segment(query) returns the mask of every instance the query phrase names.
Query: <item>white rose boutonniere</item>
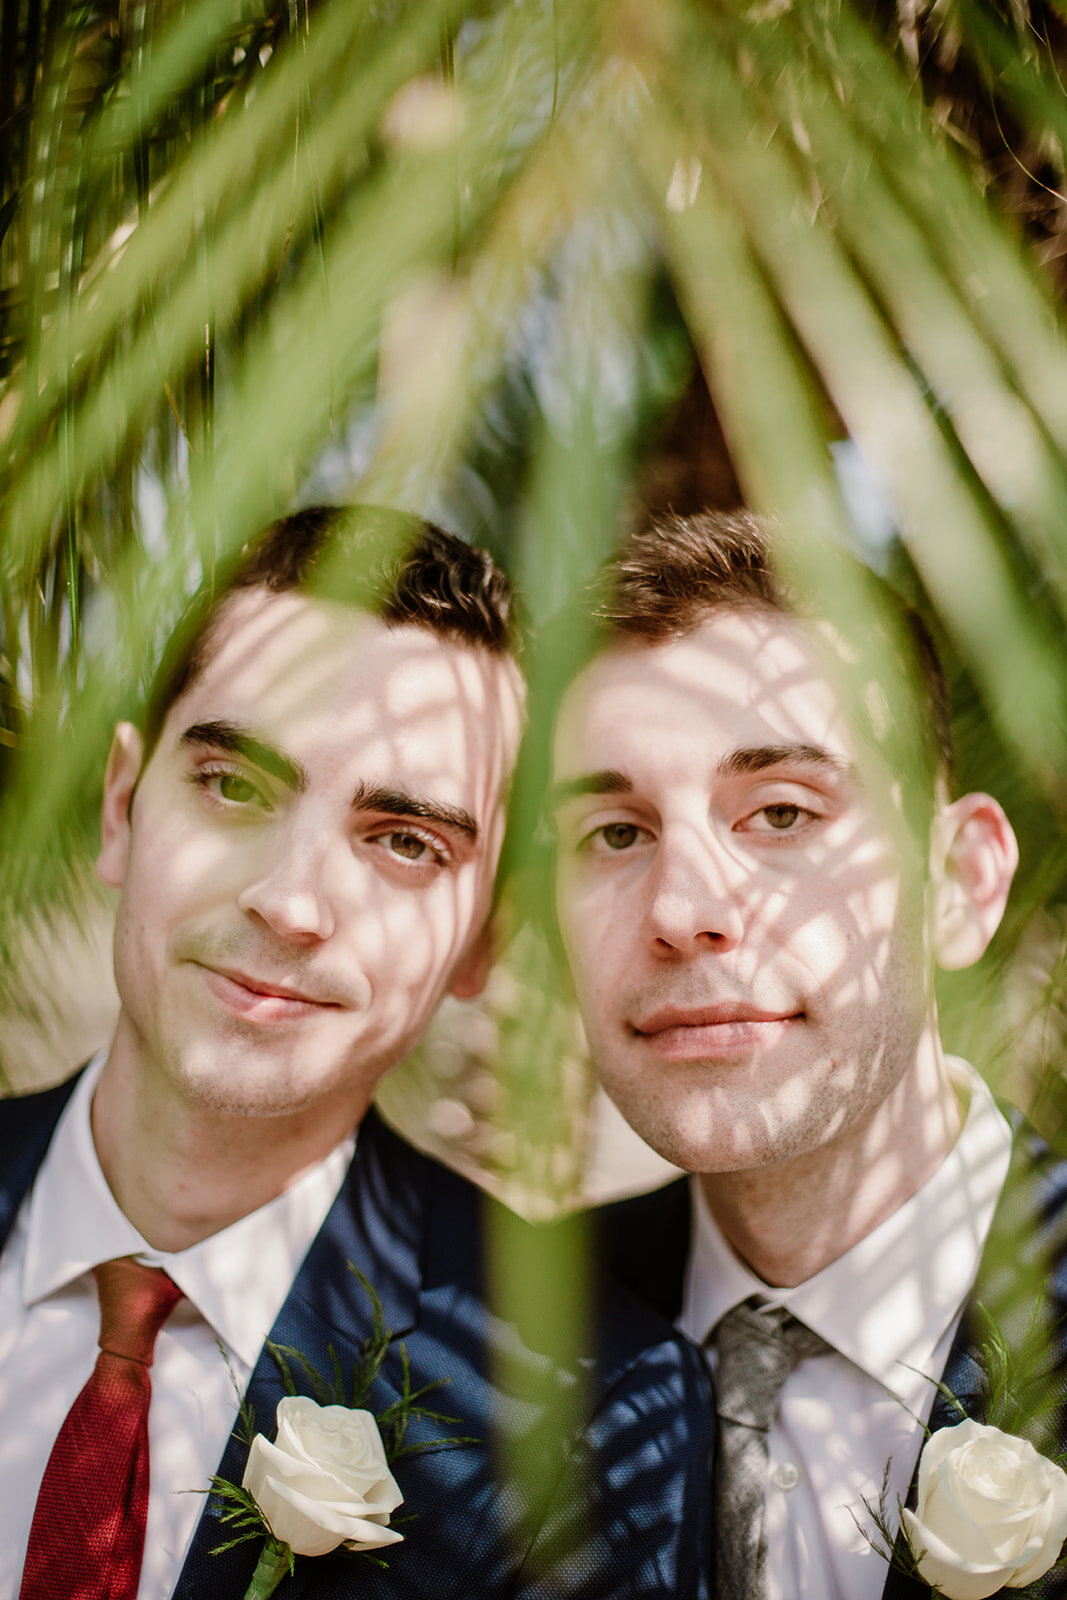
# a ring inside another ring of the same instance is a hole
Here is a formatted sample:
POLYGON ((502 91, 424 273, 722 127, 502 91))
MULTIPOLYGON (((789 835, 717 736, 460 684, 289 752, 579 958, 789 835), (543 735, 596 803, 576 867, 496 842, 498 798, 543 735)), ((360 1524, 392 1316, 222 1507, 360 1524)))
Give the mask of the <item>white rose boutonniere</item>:
POLYGON ((920 1455, 916 1511, 902 1509, 902 1525, 921 1578, 949 1600, 984 1600, 1003 1588, 1021 1588, 1045 1574, 1057 1561, 1067 1533, 1067 1475, 1026 1440, 968 1419, 931 1434, 920 1455))
POLYGON ((343 1543, 352 1549, 373 1549, 402 1541, 402 1535, 388 1527, 390 1514, 402 1503, 402 1496, 387 1463, 380 1431, 372 1413, 333 1405, 321 1406, 306 1397, 286 1396, 277 1405, 277 1436, 273 1444, 260 1433, 253 1440, 242 1482, 267 1519, 276 1540, 288 1544, 296 1555, 324 1555, 343 1543))
POLYGON ((277 1405, 277 1437, 273 1443, 260 1433, 253 1438, 241 1485, 262 1521, 267 1535, 246 1600, 267 1600, 292 1566, 293 1556, 322 1556, 342 1545, 352 1551, 366 1551, 401 1542, 403 1536, 388 1526, 389 1518, 403 1498, 388 1465, 378 1424, 372 1413, 336 1405, 320 1405, 305 1396, 285 1396, 277 1405))
POLYGON ((406 1437, 412 1422, 454 1425, 459 1421, 425 1405, 426 1396, 450 1380, 439 1378, 413 1390, 408 1356, 402 1342, 396 1345, 398 1358, 394 1400, 376 1416, 364 1406, 393 1342, 377 1295, 364 1276, 348 1263, 371 1302, 374 1326, 346 1383, 333 1348, 328 1348, 332 1375, 325 1379, 299 1350, 267 1342, 287 1392, 276 1406, 276 1436, 272 1441, 259 1431, 247 1400, 240 1400, 236 1436, 249 1446, 241 1485, 216 1475, 211 1482, 212 1509, 231 1534, 212 1553, 219 1554, 249 1540, 264 1541, 245 1600, 268 1600, 286 1575, 294 1571, 295 1558, 322 1556, 339 1549, 385 1566, 373 1552, 402 1542, 403 1536, 388 1524, 404 1497, 390 1468, 400 1457, 465 1446, 477 1441, 454 1434, 412 1441, 406 1437), (296 1368, 318 1398, 296 1394, 296 1368))

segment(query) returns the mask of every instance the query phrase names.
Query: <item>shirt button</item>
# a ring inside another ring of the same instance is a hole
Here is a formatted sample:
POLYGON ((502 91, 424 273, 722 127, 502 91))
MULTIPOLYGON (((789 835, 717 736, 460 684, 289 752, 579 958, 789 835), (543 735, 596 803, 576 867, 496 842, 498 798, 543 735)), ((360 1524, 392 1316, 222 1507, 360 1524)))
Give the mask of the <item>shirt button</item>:
POLYGON ((772 1481, 779 1488, 786 1491, 794 1489, 799 1483, 801 1479, 801 1472, 799 1466, 794 1462, 786 1460, 776 1464, 772 1474, 772 1481))

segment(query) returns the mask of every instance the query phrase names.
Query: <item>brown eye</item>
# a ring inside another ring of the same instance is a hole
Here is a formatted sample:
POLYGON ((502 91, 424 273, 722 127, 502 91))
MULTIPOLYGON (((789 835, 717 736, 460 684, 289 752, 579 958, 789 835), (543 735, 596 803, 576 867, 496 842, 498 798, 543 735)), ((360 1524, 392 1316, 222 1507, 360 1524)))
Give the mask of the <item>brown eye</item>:
POLYGON ((775 804, 763 808, 763 814, 772 829, 780 831, 788 830, 794 826, 801 814, 801 808, 795 805, 785 804, 775 804))
POLYGON ((419 838, 417 834, 389 834, 394 856, 403 856, 404 861, 419 861, 427 847, 425 838, 419 838))
POLYGON ((397 832, 389 835, 390 847, 393 853, 407 860, 416 861, 422 859, 429 849, 426 841, 415 834, 397 832))
POLYGON ((609 850, 623 850, 628 848, 637 840, 638 832, 636 825, 622 822, 605 825, 601 832, 602 837, 609 850))
POLYGON ((377 849, 386 851, 393 859, 426 869, 450 868, 454 863, 453 854, 447 842, 432 835, 427 835, 410 830, 393 829, 374 833, 366 841, 377 849))

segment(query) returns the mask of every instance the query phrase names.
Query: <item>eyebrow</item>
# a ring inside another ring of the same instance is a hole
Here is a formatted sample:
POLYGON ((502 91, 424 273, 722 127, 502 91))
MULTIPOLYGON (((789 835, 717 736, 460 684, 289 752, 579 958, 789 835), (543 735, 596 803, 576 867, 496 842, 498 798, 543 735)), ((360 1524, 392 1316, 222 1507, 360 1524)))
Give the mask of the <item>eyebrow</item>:
POLYGON ((404 791, 360 782, 352 799, 352 810, 380 812, 400 818, 412 818, 435 822, 464 834, 473 842, 477 840, 479 833, 478 823, 468 811, 441 801, 426 798, 404 791))
POLYGON ((275 778, 296 792, 305 792, 308 782, 307 772, 302 764, 273 745, 256 737, 245 728, 229 722, 219 720, 195 724, 184 730, 179 742, 182 747, 203 750, 220 750, 236 756, 275 778))
MULTIPOLYGON (((822 770, 842 778, 858 781, 858 774, 853 764, 823 747, 801 743, 740 747, 722 758, 717 765, 718 774, 725 778, 757 773, 782 764, 798 764, 822 770)), ((633 792, 634 782, 623 773, 612 769, 605 769, 559 782, 550 788, 547 805, 550 812, 574 798, 592 795, 625 795, 633 792)))
POLYGON ((798 742, 778 745, 768 745, 738 748, 721 759, 717 767, 719 775, 727 778, 757 773, 779 765, 802 765, 816 768, 843 778, 859 781, 856 767, 844 758, 822 747, 798 742))
POLYGON ((605 769, 554 784, 550 789, 547 804, 549 810, 554 810, 573 798, 589 795, 604 795, 625 794, 633 792, 633 783, 626 775, 616 770, 605 769))

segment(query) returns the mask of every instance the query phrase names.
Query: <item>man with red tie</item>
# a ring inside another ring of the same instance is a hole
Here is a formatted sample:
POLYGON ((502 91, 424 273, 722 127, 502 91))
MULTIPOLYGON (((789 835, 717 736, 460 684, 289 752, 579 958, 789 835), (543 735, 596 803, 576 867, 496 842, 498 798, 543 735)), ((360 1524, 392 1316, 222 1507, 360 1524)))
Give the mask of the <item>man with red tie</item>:
MULTIPOLYGON (((417 520, 371 510, 318 508, 281 520, 243 554, 225 586, 199 596, 159 672, 142 725, 119 724, 104 780, 99 876, 119 892, 114 959, 121 1009, 113 1043, 71 1083, 0 1109, 0 1596, 32 1600, 153 1600, 245 1595, 257 1557, 254 1543, 215 1553, 229 1535, 203 1497, 214 1473, 240 1484, 249 1445, 235 1430, 239 1399, 270 1439, 286 1370, 311 1394, 311 1372, 351 1374, 375 1328, 362 1273, 408 1353, 393 1344, 366 1403, 379 1414, 414 1389, 443 1380, 464 1446, 395 1462, 396 1489, 375 1513, 388 1566, 331 1554, 301 1557, 279 1596, 436 1597, 460 1573, 465 1595, 654 1593, 675 1560, 684 1468, 647 1481, 664 1510, 635 1524, 598 1439, 620 1440, 654 1370, 658 1394, 687 1381, 688 1359, 665 1324, 608 1313, 611 1347, 587 1401, 575 1374, 489 1315, 481 1239, 487 1205, 470 1185, 405 1144, 369 1107, 375 1082, 419 1040, 442 994, 475 995, 488 969, 487 927, 503 824, 501 797, 518 738, 522 692, 512 652, 507 582, 486 555, 417 520), (497 1448, 530 1458, 521 1486, 502 1479, 497 1448), (385 1529, 402 1495, 404 1522, 385 1529)), ((676 1406, 658 1408, 665 1434, 677 1435, 676 1406)), ((409 1443, 441 1432, 415 1420, 409 1443)))

